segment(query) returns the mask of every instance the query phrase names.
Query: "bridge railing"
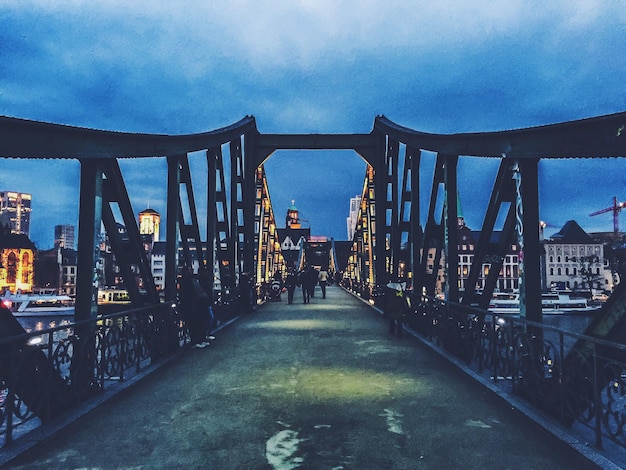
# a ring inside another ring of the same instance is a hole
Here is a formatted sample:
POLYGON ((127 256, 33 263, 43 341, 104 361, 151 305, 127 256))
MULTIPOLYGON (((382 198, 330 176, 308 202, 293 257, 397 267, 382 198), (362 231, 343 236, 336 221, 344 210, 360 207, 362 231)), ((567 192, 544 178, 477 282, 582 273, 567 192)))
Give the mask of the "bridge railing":
MULTIPOLYGON (((113 392, 127 381, 143 373, 160 358, 181 348, 188 340, 186 325, 175 304, 159 304, 60 326, 42 331, 36 331, 0 339, 0 446, 4 448, 17 438, 90 400, 94 400, 106 391, 113 392)), ((2 308, 4 330, 12 328, 10 322, 17 322, 8 312, 2 308)))
POLYGON ((457 357, 473 370, 492 381, 506 391, 522 398, 539 411, 551 417, 599 449, 608 446, 626 447, 626 345, 619 344, 575 333, 508 315, 495 315, 482 310, 429 297, 414 296, 406 320, 407 326, 428 340, 457 357))

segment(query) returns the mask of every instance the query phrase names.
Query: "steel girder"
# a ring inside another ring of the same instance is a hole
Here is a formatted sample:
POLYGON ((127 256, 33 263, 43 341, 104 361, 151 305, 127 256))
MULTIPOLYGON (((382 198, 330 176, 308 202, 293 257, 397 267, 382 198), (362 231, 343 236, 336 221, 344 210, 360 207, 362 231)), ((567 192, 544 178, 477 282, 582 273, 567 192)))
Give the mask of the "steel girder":
POLYGON ((465 294, 461 303, 468 305, 475 305, 486 310, 492 297, 504 259, 514 241, 518 247, 521 314, 531 320, 541 321, 541 248, 539 236, 538 189, 538 161, 531 159, 521 161, 502 159, 486 213, 468 277, 465 294), (493 237, 496 220, 501 210, 508 203, 508 208, 503 228, 497 241, 493 237), (488 265, 489 269, 482 292, 477 292, 475 288, 484 265, 488 265))
POLYGON ((551 158, 599 158, 624 156, 626 145, 626 112, 548 125, 519 129, 493 132, 450 134, 434 134, 416 131, 399 125, 382 116, 375 118, 374 129, 379 131, 410 146, 424 150, 453 155, 524 159, 551 158))
POLYGON ((117 160, 103 159, 88 161, 81 161, 81 205, 79 217, 79 239, 77 285, 77 298, 76 319, 86 319, 96 316, 97 292, 98 286, 96 264, 99 257, 99 244, 100 226, 103 224, 124 283, 129 295, 133 307, 159 303, 158 297, 151 273, 150 266, 117 160), (123 219, 126 232, 124 236, 119 232, 114 215, 113 205, 117 205, 123 219))
MULTIPOLYGON (((456 169, 458 157, 441 154, 437 156, 433 177, 429 209, 422 242, 422 246, 414 246, 413 249, 420 251, 419 265, 413 265, 414 285, 415 292, 422 293, 432 296, 444 293, 436 291, 438 278, 440 274, 439 269, 443 259, 447 267, 454 260, 458 259, 457 236, 457 206, 456 169), (440 207, 442 213, 436 213, 440 207), (443 201, 439 200, 443 196, 443 201)), ((455 299, 458 295, 458 289, 456 281, 456 262, 455 268, 446 270, 444 284, 446 291, 455 299)), ((419 227, 419 221, 412 222, 419 227)), ((419 186, 412 190, 419 191, 419 186)))
MULTIPOLYGON (((531 128, 497 132, 438 135, 419 132, 400 126, 381 116, 376 118, 372 132, 368 134, 310 135, 264 135, 257 132, 254 117, 247 117, 231 126, 205 133, 175 136, 110 132, 0 117, 0 156, 19 158, 76 158, 82 162, 81 178, 90 186, 81 188, 81 220, 86 220, 79 231, 80 251, 93 252, 89 245, 95 245, 95 228, 89 229, 85 224, 95 224, 103 216, 101 204, 104 171, 96 166, 89 167, 86 162, 91 160, 172 155, 177 156, 208 149, 219 162, 216 149, 225 144, 230 143, 231 169, 231 206, 228 257, 237 271, 254 269, 254 186, 256 168, 275 150, 292 148, 305 149, 353 149, 365 159, 378 176, 371 185, 373 198, 368 198, 370 218, 376 214, 376 198, 379 202, 378 220, 368 220, 370 259, 368 279, 399 274, 398 262, 408 257, 417 281, 425 283, 424 273, 416 272, 417 261, 427 244, 438 243, 450 258, 454 249, 455 197, 456 174, 451 164, 437 176, 447 190, 444 227, 432 225, 422 241, 419 214, 419 151, 427 150, 454 158, 458 155, 483 156, 517 160, 522 183, 517 186, 523 210, 517 215, 523 220, 525 271, 529 269, 528 259, 539 259, 538 243, 528 229, 536 218, 536 167, 539 158, 588 158, 623 156, 626 152, 626 112, 611 115, 531 128), (400 191, 395 183, 402 160, 401 147, 405 147, 403 180, 400 191), (401 253, 406 239, 411 254, 401 253), (242 135, 245 149, 242 153, 242 135)), ((168 156, 168 215, 166 261, 167 292, 171 295, 176 263, 177 241, 171 241, 179 231, 179 200, 172 196, 179 188, 181 176, 177 159, 168 156)), ((79 264, 82 272, 93 270, 93 255, 82 254, 79 264)), ((453 299, 456 284, 448 272, 447 292, 453 299)), ((207 223, 207 238, 211 238, 212 225, 207 223)), ((83 280, 78 284, 89 291, 89 283, 83 280)), ((219 232, 219 215, 216 215, 215 232, 219 232)), ((87 293, 78 296, 88 299, 87 293)))
POLYGON ((357 218, 357 222, 352 242, 352 247, 350 257, 348 264, 348 277, 352 280, 362 283, 374 284, 374 249, 376 237, 376 190, 374 182, 374 168, 368 164, 366 169, 357 218))
POLYGON ((276 271, 280 271, 283 276, 285 273, 285 264, 280 245, 276 223, 267 185, 267 181, 263 165, 261 165, 256 172, 255 219, 254 223, 255 227, 255 243, 256 249, 255 270, 257 282, 268 282, 276 271))

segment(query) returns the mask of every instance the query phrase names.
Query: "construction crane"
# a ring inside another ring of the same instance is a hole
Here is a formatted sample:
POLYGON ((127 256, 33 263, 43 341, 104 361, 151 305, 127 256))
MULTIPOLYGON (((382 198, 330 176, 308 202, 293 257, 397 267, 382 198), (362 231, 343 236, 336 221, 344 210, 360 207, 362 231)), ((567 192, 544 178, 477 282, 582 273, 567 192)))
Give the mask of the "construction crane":
POLYGON ((591 213, 590 216, 593 216, 609 212, 613 212, 613 218, 614 232, 617 233, 619 232, 619 212, 626 206, 626 202, 617 203, 617 197, 613 197, 613 206, 591 213))

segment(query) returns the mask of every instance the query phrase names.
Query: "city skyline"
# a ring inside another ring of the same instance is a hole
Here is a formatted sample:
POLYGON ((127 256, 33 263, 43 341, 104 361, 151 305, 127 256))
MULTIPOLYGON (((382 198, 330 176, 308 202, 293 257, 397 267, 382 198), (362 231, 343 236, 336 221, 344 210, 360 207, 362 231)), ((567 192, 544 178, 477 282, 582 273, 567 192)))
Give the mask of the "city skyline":
MULTIPOLYGON (((278 2, 187 2, 185 7, 164 1, 135 5, 115 0, 100 3, 11 0, 0 4, 0 61, 0 115, 100 129, 173 135, 207 131, 232 124, 248 114, 255 116, 260 133, 369 133, 375 117, 382 114, 398 124, 420 131, 446 134, 502 130, 542 125, 624 111, 626 107, 626 65, 621 48, 626 39, 626 11, 613 3, 596 0, 540 2, 512 1, 368 1, 353 7, 346 2, 296 2, 285 6, 278 2)), ((350 198, 361 191, 365 165, 354 152, 325 151, 307 152, 280 151, 266 163, 270 194, 278 219, 293 199, 315 234, 344 239, 350 198)), ((588 232, 613 230, 611 214, 591 218, 588 214, 626 199, 624 159, 540 161, 540 216, 556 231, 573 218, 588 232)), ((39 214, 30 231, 36 244, 51 245, 55 224, 77 225, 79 164, 74 161, 0 159, 0 188, 33 193, 33 212, 39 214)), ((149 207, 165 214, 166 163, 161 159, 120 161, 135 213, 149 207)), ((466 220, 471 227, 480 227, 498 161, 460 158, 459 190, 466 220)), ((433 156, 424 156, 422 203, 427 205, 433 156)))

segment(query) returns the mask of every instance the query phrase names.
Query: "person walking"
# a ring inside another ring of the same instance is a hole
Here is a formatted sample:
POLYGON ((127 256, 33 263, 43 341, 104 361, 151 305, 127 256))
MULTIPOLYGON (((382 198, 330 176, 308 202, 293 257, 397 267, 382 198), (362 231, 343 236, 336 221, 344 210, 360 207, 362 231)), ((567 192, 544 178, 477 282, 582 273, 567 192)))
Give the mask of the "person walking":
POLYGON ((328 278, 328 273, 326 270, 322 269, 319 272, 318 276, 318 280, 321 290, 322 294, 322 298, 325 299, 326 297, 326 289, 328 278))
POLYGON ((305 270, 305 280, 307 292, 308 299, 313 298, 315 291, 315 287, 318 281, 318 271, 314 267, 310 266, 305 270))
POLYGON ((282 274, 278 271, 276 271, 272 279, 271 286, 271 302, 281 302, 281 293, 283 285, 282 274))
POLYGON ((308 283, 307 276, 308 268, 306 265, 297 273, 297 285, 302 287, 302 291, 303 299, 303 303, 306 304, 310 302, 309 293, 308 283))
POLYGON ((195 347, 200 348, 207 347, 206 338, 208 323, 208 310, 210 306, 210 298, 200 283, 199 279, 194 275, 191 267, 185 266, 180 282, 180 300, 183 316, 190 336, 191 344, 195 347))
POLYGON ((403 336, 403 319, 408 308, 401 283, 398 282, 388 283, 385 289, 384 312, 389 321, 389 334, 394 335, 400 338, 403 336))
POLYGON ((284 283, 287 290, 288 300, 289 305, 293 303, 294 296, 297 283, 297 279, 293 269, 290 269, 284 283))

